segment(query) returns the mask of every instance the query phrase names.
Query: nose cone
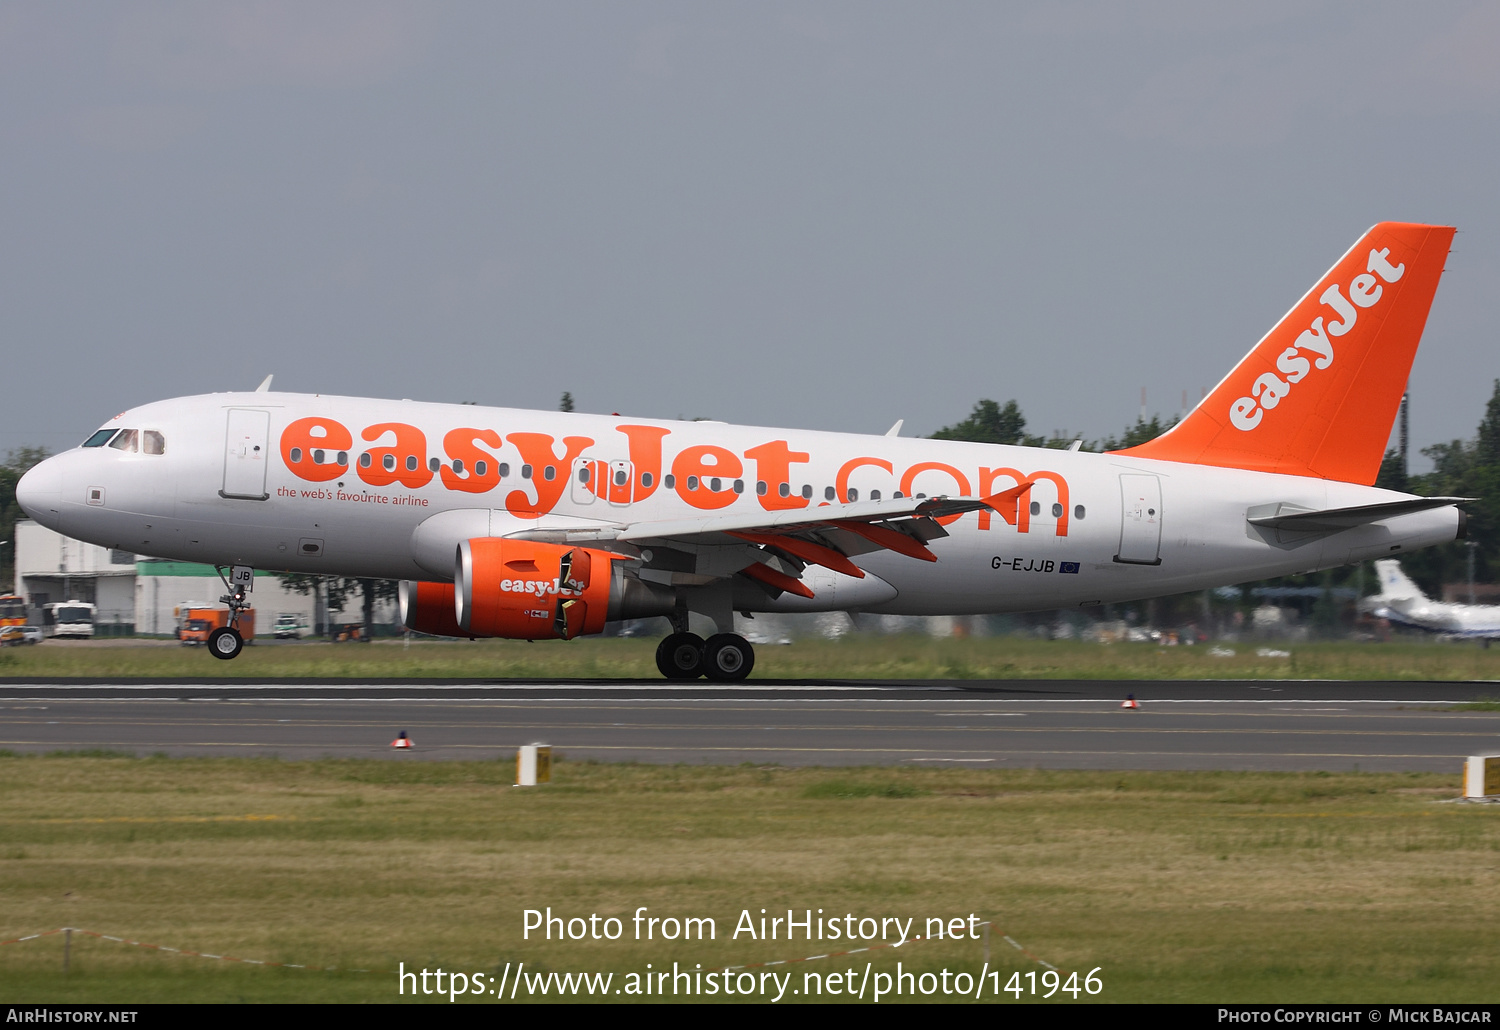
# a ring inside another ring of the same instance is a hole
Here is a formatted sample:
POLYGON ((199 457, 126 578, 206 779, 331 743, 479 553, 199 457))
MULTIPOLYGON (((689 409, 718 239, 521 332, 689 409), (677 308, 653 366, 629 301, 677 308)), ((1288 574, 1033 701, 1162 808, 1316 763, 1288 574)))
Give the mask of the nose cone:
POLYGON ((55 531, 61 531, 63 484, 62 471, 55 457, 45 460, 25 473, 17 484, 16 495, 18 503, 29 517, 55 531))

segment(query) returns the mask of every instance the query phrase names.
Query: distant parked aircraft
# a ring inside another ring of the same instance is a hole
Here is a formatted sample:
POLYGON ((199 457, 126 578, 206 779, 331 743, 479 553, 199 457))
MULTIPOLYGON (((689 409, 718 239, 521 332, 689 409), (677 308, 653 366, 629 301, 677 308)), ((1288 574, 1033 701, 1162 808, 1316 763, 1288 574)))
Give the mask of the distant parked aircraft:
POLYGON ((1446 635, 1482 639, 1500 638, 1500 605, 1477 605, 1432 601, 1405 574, 1397 560, 1383 559, 1375 562, 1381 586, 1381 592, 1363 600, 1360 607, 1376 616, 1392 622, 1446 635))

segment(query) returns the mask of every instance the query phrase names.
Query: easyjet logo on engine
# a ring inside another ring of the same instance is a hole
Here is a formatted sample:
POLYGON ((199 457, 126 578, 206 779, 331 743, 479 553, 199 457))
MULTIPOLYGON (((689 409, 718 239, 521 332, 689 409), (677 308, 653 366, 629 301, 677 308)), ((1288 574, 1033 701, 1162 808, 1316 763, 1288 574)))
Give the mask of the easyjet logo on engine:
POLYGON ((500 584, 500 591, 507 593, 518 593, 531 594, 541 598, 557 595, 564 597, 581 596, 580 592, 561 585, 557 578, 550 581, 518 579, 503 579, 500 584))
POLYGON ((1405 264, 1390 265, 1388 248, 1369 251, 1366 273, 1355 276, 1349 284, 1346 297, 1339 283, 1330 284, 1319 297, 1320 303, 1332 309, 1337 320, 1325 323, 1325 316, 1319 316, 1275 359, 1278 373, 1266 372, 1257 377, 1251 387, 1251 395, 1238 398, 1229 407, 1229 420, 1236 429, 1249 433, 1260 425, 1266 412, 1276 408, 1312 370, 1324 371, 1336 360, 1333 340, 1344 336, 1355 326, 1360 310, 1370 308, 1380 301, 1384 291, 1376 276, 1387 285, 1400 280, 1405 271, 1405 264))

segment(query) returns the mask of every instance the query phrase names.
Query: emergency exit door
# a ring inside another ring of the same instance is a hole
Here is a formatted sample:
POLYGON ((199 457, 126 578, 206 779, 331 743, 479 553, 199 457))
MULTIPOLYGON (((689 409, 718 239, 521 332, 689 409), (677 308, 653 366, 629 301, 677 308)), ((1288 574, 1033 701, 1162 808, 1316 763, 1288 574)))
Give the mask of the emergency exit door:
POLYGON ((222 489, 220 495, 226 498, 264 500, 269 496, 265 489, 268 461, 269 411, 249 409, 230 409, 227 414, 226 449, 222 489))
POLYGON ((1160 481, 1159 476, 1143 474, 1122 474, 1120 478, 1123 504, 1121 540, 1114 562, 1147 565, 1158 565, 1162 562, 1159 555, 1162 521, 1162 512, 1160 481))

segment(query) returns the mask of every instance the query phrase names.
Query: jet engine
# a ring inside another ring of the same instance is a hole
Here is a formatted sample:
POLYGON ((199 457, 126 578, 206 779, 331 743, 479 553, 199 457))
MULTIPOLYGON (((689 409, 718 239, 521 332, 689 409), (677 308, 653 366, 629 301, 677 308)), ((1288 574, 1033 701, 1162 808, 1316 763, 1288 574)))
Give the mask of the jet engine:
POLYGON ((426 634, 442 636, 474 636, 458 625, 456 618, 453 583, 401 581, 398 592, 400 613, 403 624, 409 629, 426 634))
POLYGON ((675 597, 669 589, 641 581, 624 568, 627 556, 602 550, 504 538, 474 538, 457 546, 454 585, 445 588, 451 592, 456 635, 521 639, 572 638, 601 631, 606 621, 668 614, 675 608, 675 597))

